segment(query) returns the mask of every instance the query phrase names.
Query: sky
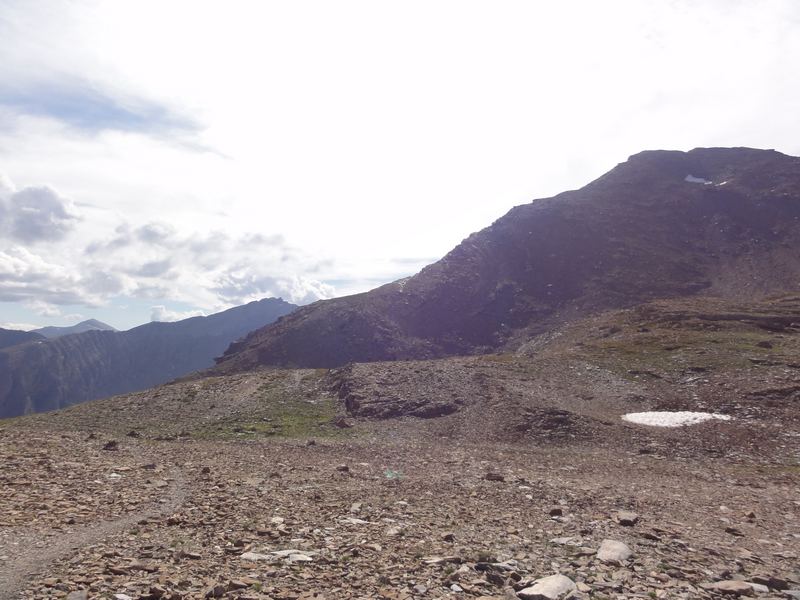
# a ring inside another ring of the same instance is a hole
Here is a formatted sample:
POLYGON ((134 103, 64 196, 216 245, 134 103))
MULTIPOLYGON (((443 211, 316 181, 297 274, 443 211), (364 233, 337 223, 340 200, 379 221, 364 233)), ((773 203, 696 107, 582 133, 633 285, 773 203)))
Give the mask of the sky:
POLYGON ((123 330, 147 322, 211 313, 271 295, 299 304, 362 291, 413 274, 515 206, 584 185, 640 150, 749 145, 800 155, 800 77, 800 3, 795 0, 593 0, 532 1, 412 0, 393 2, 342 0, 254 1, 0 0, 0 327, 27 329, 97 318, 123 330))

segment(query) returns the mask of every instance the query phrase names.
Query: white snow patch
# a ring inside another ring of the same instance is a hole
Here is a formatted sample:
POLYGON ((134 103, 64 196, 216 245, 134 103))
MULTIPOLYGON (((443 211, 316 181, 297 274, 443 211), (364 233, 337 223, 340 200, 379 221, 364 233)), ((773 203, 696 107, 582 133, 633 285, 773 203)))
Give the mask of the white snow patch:
POLYGON ((659 427, 677 427, 701 423, 712 419, 723 420, 730 420, 731 416, 715 413, 683 411, 654 411, 650 412, 629 413, 622 416, 623 420, 638 424, 659 427))
POLYGON ((708 185, 712 184, 712 182, 703 178, 696 177, 688 173, 684 180, 687 182, 708 185))

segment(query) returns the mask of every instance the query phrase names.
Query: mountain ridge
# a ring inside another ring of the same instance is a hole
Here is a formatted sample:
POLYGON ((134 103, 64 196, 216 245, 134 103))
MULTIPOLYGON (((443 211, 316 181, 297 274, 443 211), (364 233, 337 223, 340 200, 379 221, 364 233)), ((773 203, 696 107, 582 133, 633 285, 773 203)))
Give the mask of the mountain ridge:
POLYGON ((49 326, 33 330, 31 331, 47 338, 52 339, 62 336, 89 331, 117 331, 117 329, 96 319, 88 319, 71 326, 61 327, 53 326, 49 326))
POLYGON ((50 410, 89 400, 148 388, 212 365, 214 357, 218 355, 233 341, 250 331, 290 312, 296 307, 280 299, 265 299, 204 317, 195 317, 175 322, 152 322, 123 332, 94 330, 16 345, 0 350, 0 418, 50 410))
POLYGON ((45 337, 37 333, 33 332, 0 328, 0 349, 32 341, 41 340, 45 339, 45 337))
POLYGON ((689 151, 642 151, 584 187, 515 207, 482 231, 471 234, 444 257, 411 277, 361 294, 319 302, 303 307, 282 321, 253 332, 229 348, 218 362, 215 372, 241 371, 264 365, 307 367, 336 367, 350 362, 427 358, 480 353, 521 344, 528 338, 578 316, 661 298, 709 294, 727 298, 754 299, 800 287, 800 260, 795 250, 800 244, 800 159, 769 150, 742 148, 700 148, 689 151), (687 176, 709 182, 698 184, 687 176))

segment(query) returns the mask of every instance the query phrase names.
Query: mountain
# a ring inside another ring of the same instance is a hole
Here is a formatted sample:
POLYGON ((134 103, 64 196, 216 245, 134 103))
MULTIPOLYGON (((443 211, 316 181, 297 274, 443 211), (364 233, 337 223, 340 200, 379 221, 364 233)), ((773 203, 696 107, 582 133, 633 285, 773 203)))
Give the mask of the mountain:
MULTIPOLYGON (((0 564, 0 598, 109 597, 161 598, 520 598, 800 598, 797 544, 800 477, 800 298, 797 275, 797 161, 768 152, 718 151, 641 154, 585 189, 517 209, 415 277, 364 294, 305 307, 236 344, 219 366, 155 388, 0 422, 0 511, 7 526, 0 539, 22 539, 0 564), (338 362, 354 356, 431 354, 462 351, 476 355, 413 360, 356 362, 335 369, 244 369, 263 360, 338 362)), ((163 352, 157 333, 180 327, 201 335, 205 320, 138 328, 151 336, 135 360, 170 361, 193 346, 163 352)), ((13 351, 59 347, 75 340, 120 339, 121 333, 93 332, 16 346, 13 351)), ((75 364, 69 372, 94 371, 75 364)), ((53 364, 70 356, 66 347, 53 364)))
POLYGON ((730 299, 753 300, 800 287, 800 159, 774 151, 743 148, 701 148, 690 151, 648 151, 637 154, 585 187, 517 207, 485 229, 468 237, 445 257, 414 276, 362 294, 316 302, 232 345, 218 362, 217 372, 243 371, 263 364, 306 367, 334 367, 357 361, 420 359, 478 353, 518 346, 530 337, 582 316, 652 300, 701 294, 730 299))
POLYGON ((46 339, 41 335, 34 332, 12 330, 0 328, 0 349, 31 341, 46 339))
POLYGON ((62 327, 49 326, 34 330, 32 331, 50 339, 67 335, 89 331, 116 331, 116 329, 109 325, 95 319, 89 319, 72 326, 62 327))
POLYGON ((233 341, 247 333, 291 312, 296 307, 280 299, 265 299, 206 317, 195 317, 172 323, 153 322, 124 332, 93 330, 62 336, 42 342, 17 345, 0 350, 0 418, 54 409, 96 398, 147 388, 212 365, 214 357, 218 355, 233 341))

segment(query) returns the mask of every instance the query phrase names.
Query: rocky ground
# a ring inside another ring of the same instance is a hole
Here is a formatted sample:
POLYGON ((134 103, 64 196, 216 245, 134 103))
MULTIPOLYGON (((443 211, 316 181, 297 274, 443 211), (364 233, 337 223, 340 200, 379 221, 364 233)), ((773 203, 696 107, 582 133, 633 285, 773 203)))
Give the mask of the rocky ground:
MULTIPOLYGON (((719 459, 692 460, 631 452, 570 447, 475 446, 410 440, 226 441, 183 440, 156 442, 125 438, 116 451, 103 451, 104 441, 71 434, 61 438, 70 448, 69 460, 35 461, 4 471, 10 493, 3 493, 2 515, 14 515, 3 531, 2 577, 19 576, 18 586, 1 588, 6 598, 160 598, 342 598, 541 597, 522 593, 536 579, 560 573, 574 583, 573 598, 718 598, 720 582, 744 582, 741 593, 779 599, 800 588, 800 503, 798 467, 760 467, 719 459), (106 529, 96 536, 79 518, 95 504, 106 529), (70 465, 78 455, 91 477, 73 478, 70 465), (52 545, 64 551, 49 563, 35 563, 52 545), (597 551, 612 546, 607 540, 619 542, 607 556, 597 551), (14 537, 24 524, 26 536, 14 537)), ((43 450, 21 430, 4 431, 2 447, 4 465, 11 454, 38 456, 43 450)))
POLYGON ((0 598, 135 599, 250 598, 254 599, 553 598, 800 598, 800 421, 797 331, 787 303, 740 312, 727 305, 703 313, 690 305, 673 303, 606 315, 531 342, 515 355, 350 366, 339 370, 263 371, 224 377, 196 378, 142 393, 80 405, 68 410, 0 423, 0 598), (620 416, 632 410, 716 410, 732 418, 673 429, 658 429, 624 422, 620 416))

